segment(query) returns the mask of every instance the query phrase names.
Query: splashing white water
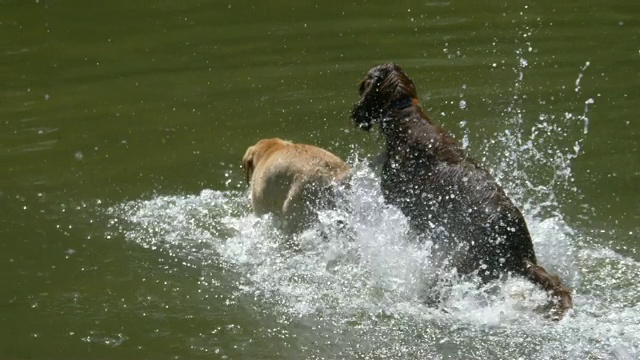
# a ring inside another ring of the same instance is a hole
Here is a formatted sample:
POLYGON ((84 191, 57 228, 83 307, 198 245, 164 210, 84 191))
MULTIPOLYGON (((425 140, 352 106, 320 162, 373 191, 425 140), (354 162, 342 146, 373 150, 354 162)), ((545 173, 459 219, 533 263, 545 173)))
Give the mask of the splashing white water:
POLYGON ((205 190, 200 195, 159 197, 146 201, 134 201, 113 207, 110 212, 120 220, 119 229, 126 234, 126 238, 143 246, 165 252, 204 271, 214 263, 233 268, 240 278, 234 280, 242 293, 269 305, 272 311, 295 323, 311 324, 307 334, 298 333, 291 336, 316 339, 305 345, 308 358, 321 357, 328 352, 348 357, 405 358, 457 356, 468 358, 589 358, 623 358, 637 354, 640 341, 640 293, 633 285, 640 273, 640 264, 604 248, 583 246, 586 237, 569 228, 559 217, 540 218, 530 212, 527 217, 540 263, 563 276, 575 290, 575 310, 559 324, 550 323, 536 313, 535 308, 545 302, 546 296, 524 280, 516 278, 482 287, 470 280, 463 281, 433 265, 430 255, 430 241, 418 245, 409 239, 407 221, 398 210, 384 204, 376 175, 365 162, 355 162, 351 191, 341 209, 320 213, 320 224, 292 240, 275 230, 270 217, 258 218, 248 212, 246 193, 205 190), (335 218, 346 219, 351 227, 345 231, 335 225, 335 218), (312 344, 319 339, 327 343, 322 346, 312 344))
POLYGON ((590 61, 587 61, 583 67, 581 68, 581 72, 579 73, 577 78, 575 82, 575 91, 576 93, 580 92, 581 85, 580 84, 581 81, 584 74, 583 74, 590 65, 590 61))
MULTIPOLYGON (((526 51, 519 50, 512 104, 506 109, 501 120, 508 122, 507 130, 481 147, 484 162, 518 205, 522 204, 539 262, 549 270, 560 275, 574 291, 574 310, 560 323, 550 323, 537 313, 536 308, 546 302, 546 295, 523 279, 515 278, 481 287, 475 280, 463 280, 432 262, 430 241, 418 244, 411 240, 406 219, 398 210, 385 204, 379 186, 379 177, 366 161, 351 160, 354 170, 350 191, 340 209, 322 212, 317 226, 294 238, 285 236, 275 229, 270 217, 258 218, 249 212, 247 194, 242 192, 205 190, 199 195, 156 197, 150 200, 128 202, 109 209, 117 231, 123 232, 129 241, 170 254, 190 266, 202 269, 205 284, 224 282, 234 283, 240 294, 263 304, 289 327, 288 336, 299 348, 296 358, 370 358, 383 359, 412 358, 607 359, 634 359, 640 350, 640 290, 636 284, 640 274, 640 264, 603 246, 611 240, 607 231, 594 236, 571 228, 564 220, 562 206, 580 194, 573 183, 572 162, 581 152, 588 125, 588 107, 594 100, 586 100, 583 115, 538 114, 534 125, 527 129, 520 106, 525 70, 530 64, 523 56, 533 50, 527 40, 526 51), (347 231, 335 225, 338 218, 349 224, 347 231), (234 269, 232 274, 213 271, 221 267, 234 269), (576 137, 575 124, 583 124, 582 135, 576 137)), ((526 28, 520 37, 529 38, 532 31, 526 28)), ((466 149, 469 141, 466 131, 463 144, 466 149)), ((462 100, 459 105, 464 111, 468 105, 462 100)), ((581 72, 575 86, 579 92, 581 72)))

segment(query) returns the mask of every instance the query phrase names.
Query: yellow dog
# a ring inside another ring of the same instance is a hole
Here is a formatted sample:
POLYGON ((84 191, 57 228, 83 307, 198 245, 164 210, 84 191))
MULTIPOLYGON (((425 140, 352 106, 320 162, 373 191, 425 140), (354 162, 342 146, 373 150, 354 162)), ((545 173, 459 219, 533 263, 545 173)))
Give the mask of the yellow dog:
POLYGON ((335 204, 335 185, 345 180, 351 170, 342 159, 328 151, 312 145, 294 143, 277 138, 259 140, 256 144, 247 149, 243 158, 243 164, 247 182, 250 186, 252 207, 256 215, 271 213, 283 221, 285 231, 291 234, 299 232, 317 219, 317 210, 332 208, 335 204))

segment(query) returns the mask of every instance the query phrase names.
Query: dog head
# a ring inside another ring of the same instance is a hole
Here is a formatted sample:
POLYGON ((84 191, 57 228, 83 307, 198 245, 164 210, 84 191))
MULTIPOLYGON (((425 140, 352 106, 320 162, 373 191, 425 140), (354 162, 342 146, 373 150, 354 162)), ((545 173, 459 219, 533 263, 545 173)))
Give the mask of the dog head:
POLYGON ((292 144, 290 142, 277 138, 272 138, 270 139, 262 139, 252 146, 248 147, 242 159, 242 165, 245 172, 245 178, 247 183, 249 183, 253 174, 254 170, 261 160, 264 159, 267 154, 275 150, 292 144))
POLYGON ((352 119, 359 128, 368 131, 375 123, 380 122, 389 111, 395 109, 401 109, 417 102, 417 95, 413 81, 408 77, 401 67, 393 63, 387 63, 371 68, 360 85, 359 90, 360 100, 354 106, 351 116, 352 119))

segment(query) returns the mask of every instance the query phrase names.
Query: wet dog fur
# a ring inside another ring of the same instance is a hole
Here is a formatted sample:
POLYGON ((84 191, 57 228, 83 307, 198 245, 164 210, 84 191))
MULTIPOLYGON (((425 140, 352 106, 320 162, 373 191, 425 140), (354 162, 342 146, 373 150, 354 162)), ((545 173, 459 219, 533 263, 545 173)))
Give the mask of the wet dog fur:
POLYGON ((335 185, 346 180, 351 170, 342 159, 326 150, 312 145, 295 143, 277 138, 261 139, 246 150, 242 160, 246 181, 250 184, 251 192, 251 204, 256 215, 271 213, 283 224, 283 230, 287 233, 292 234, 299 233, 317 220, 317 211, 335 207, 335 185))
POLYGON ((378 123, 386 143, 381 185, 385 201, 398 207, 407 217, 412 228, 419 234, 434 234, 439 230, 435 246, 441 256, 446 258, 459 274, 477 274, 485 283, 509 273, 523 276, 539 286, 550 294, 554 304, 550 316, 560 320, 572 305, 571 291, 562 284, 559 277, 549 273, 537 263, 532 241, 524 217, 489 172, 468 156, 449 134, 430 119, 421 108, 414 83, 398 65, 390 63, 370 68, 359 88, 360 100, 354 106, 351 117, 358 127, 367 131, 378 123))

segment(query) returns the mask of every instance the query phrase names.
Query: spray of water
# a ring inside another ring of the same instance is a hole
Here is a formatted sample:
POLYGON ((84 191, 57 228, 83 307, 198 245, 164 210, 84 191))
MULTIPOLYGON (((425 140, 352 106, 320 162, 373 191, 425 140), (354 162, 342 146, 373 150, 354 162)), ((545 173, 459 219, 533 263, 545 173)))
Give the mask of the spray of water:
MULTIPOLYGON (((309 359, 329 352, 344 356, 371 356, 382 358, 458 355, 470 358, 502 357, 514 354, 524 357, 560 358, 597 356, 619 358, 637 353, 640 334, 638 299, 640 295, 632 284, 640 273, 640 265, 605 248, 585 248, 577 251, 574 246, 584 236, 571 229, 558 217, 538 218, 533 211, 528 214, 530 227, 541 262, 563 274, 574 288, 576 309, 561 324, 551 324, 536 314, 535 308, 545 302, 546 296, 521 278, 482 287, 470 280, 461 280, 437 267, 431 262, 430 241, 418 245, 410 239, 407 221, 398 210, 385 204, 379 189, 379 177, 366 162, 353 157, 354 173, 349 194, 340 209, 322 212, 317 226, 293 238, 285 236, 275 229, 271 217, 257 218, 249 212, 246 192, 205 190, 200 195, 156 197, 150 200, 124 203, 110 209, 117 229, 142 246, 170 254, 214 277, 223 275, 206 271, 212 266, 232 269, 237 278, 225 280, 234 282, 239 294, 267 304, 271 311, 294 323, 308 324, 307 336, 331 345, 317 346, 307 345, 309 359), (348 230, 336 226, 336 219, 348 220, 348 230)), ((548 206, 531 201, 529 207, 548 206)), ((296 333, 298 343, 306 336, 296 333)), ((219 279, 207 279, 205 283, 216 283, 219 279)))
MULTIPOLYGON (((571 163, 582 152, 582 144, 588 131, 588 106, 594 101, 588 98, 581 114, 539 114, 534 124, 528 128, 519 105, 527 66, 526 51, 519 51, 513 101, 501 118, 509 123, 504 132, 481 146, 482 153, 495 155, 482 159, 518 204, 522 205, 540 263, 561 276, 574 290, 574 310, 558 324, 544 320, 535 310, 546 301, 546 295, 523 279, 514 278, 484 286, 437 267, 431 259, 431 240, 418 244, 411 240, 406 219, 397 209, 385 204, 379 186, 379 177, 367 160, 358 158, 356 148, 349 160, 354 170, 350 191, 338 209, 320 213, 319 222, 315 227, 293 237, 283 235, 274 227, 271 217, 258 218, 249 212, 247 192, 203 190, 198 196, 159 196, 149 200, 128 202, 110 208, 114 229, 144 247, 168 253, 188 265, 202 269, 205 286, 218 284, 222 280, 232 283, 237 295, 248 297, 260 303, 298 332, 277 335, 294 339, 304 358, 510 358, 575 359, 596 358, 633 359, 640 350, 640 291, 637 286, 640 264, 601 245, 609 240, 574 230, 564 222, 562 208, 566 196, 580 194, 573 182, 571 163), (348 223, 347 229, 336 225, 336 218, 348 223), (209 269, 231 269, 223 274, 209 269)), ((587 61, 576 81, 576 92, 580 92, 580 79, 589 66, 587 61)))

